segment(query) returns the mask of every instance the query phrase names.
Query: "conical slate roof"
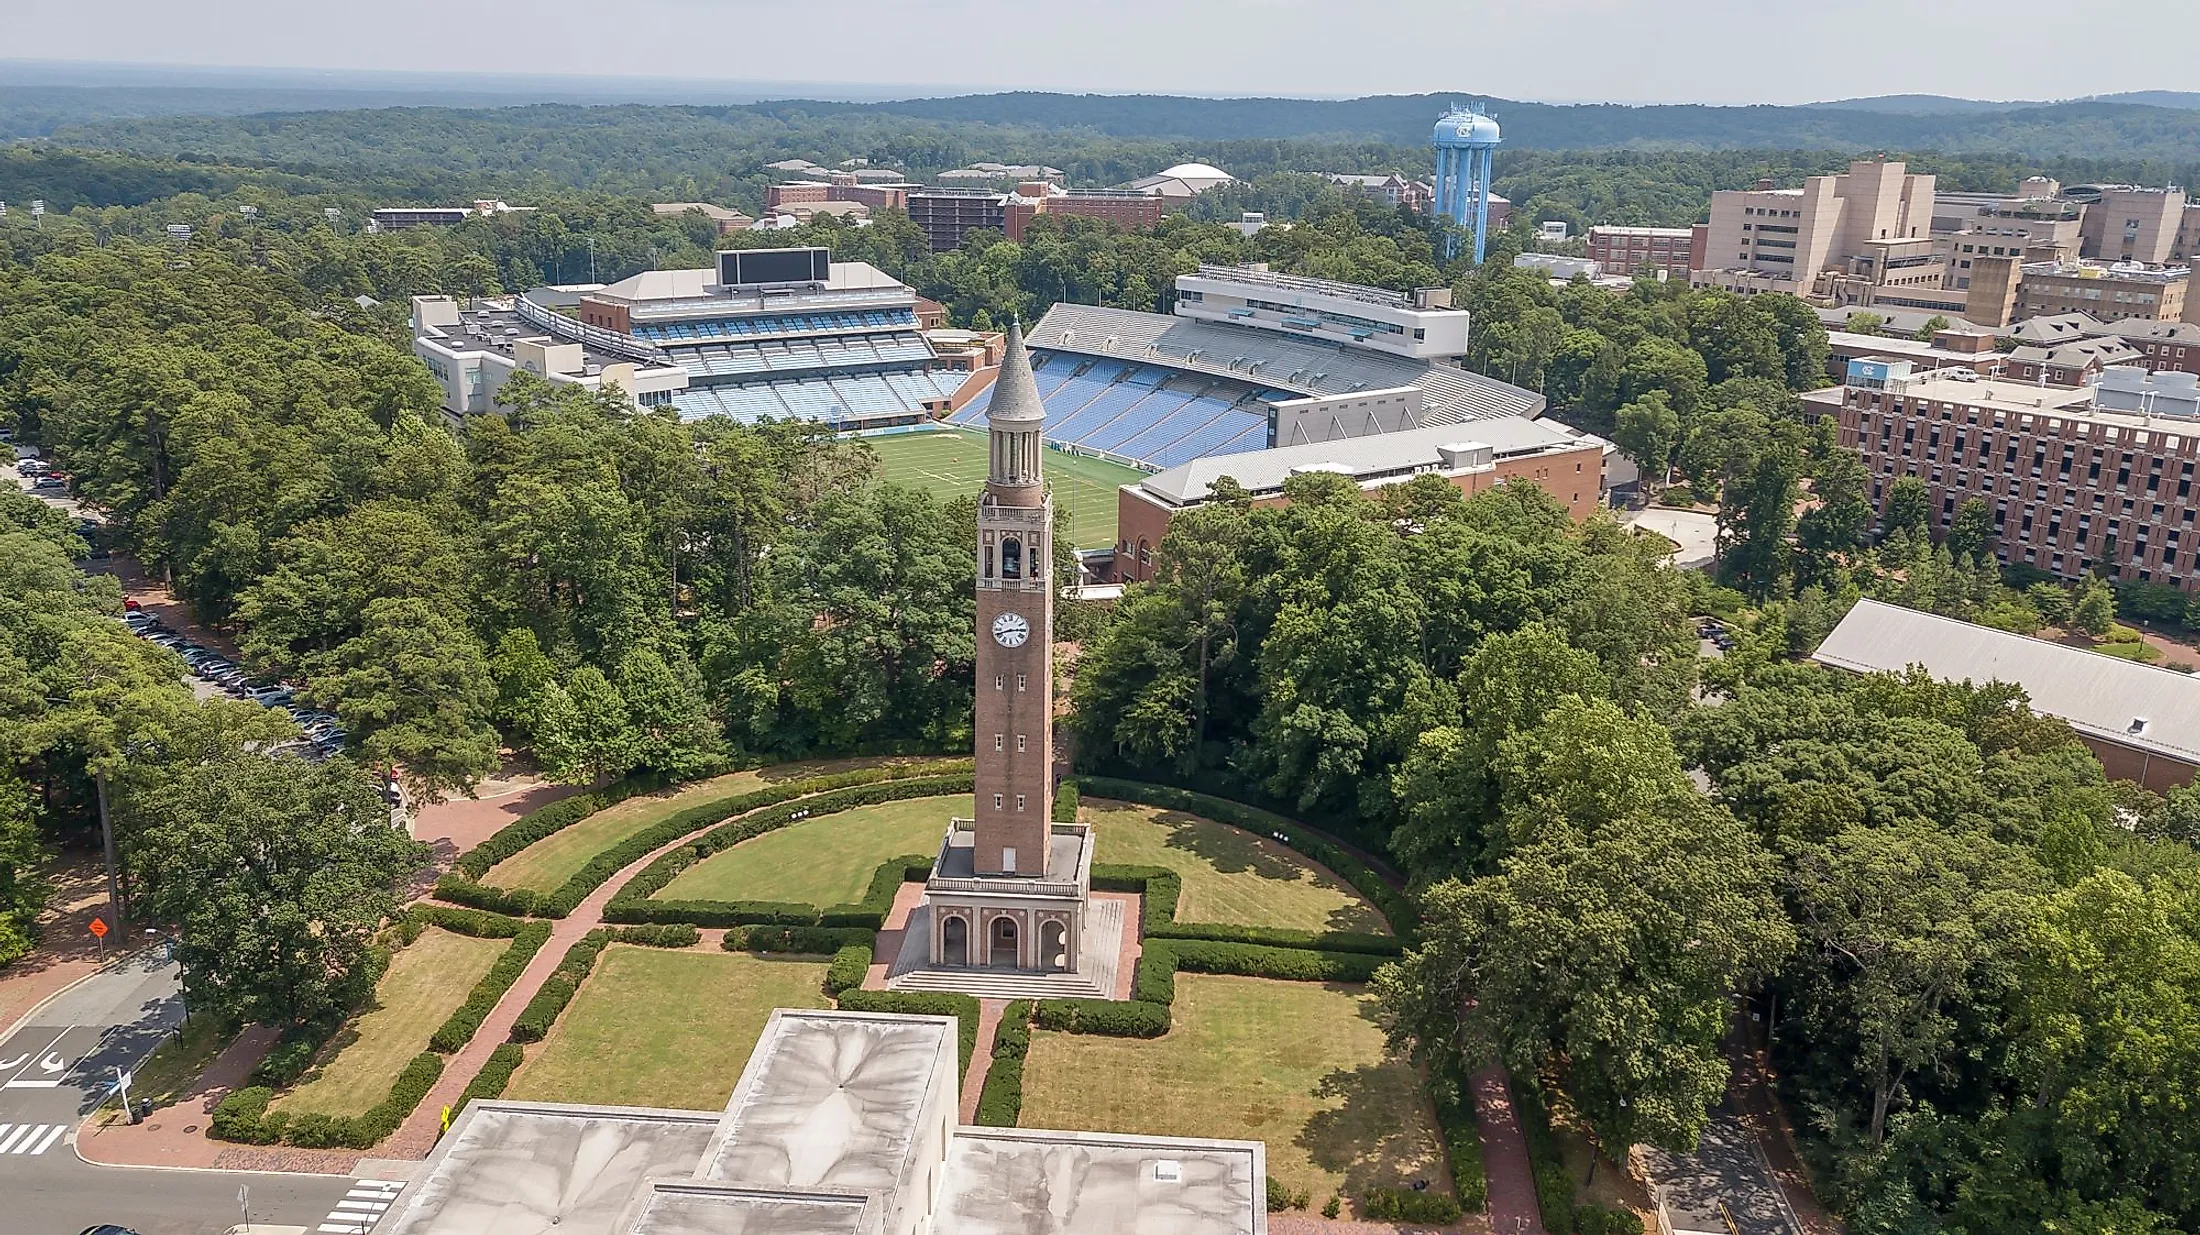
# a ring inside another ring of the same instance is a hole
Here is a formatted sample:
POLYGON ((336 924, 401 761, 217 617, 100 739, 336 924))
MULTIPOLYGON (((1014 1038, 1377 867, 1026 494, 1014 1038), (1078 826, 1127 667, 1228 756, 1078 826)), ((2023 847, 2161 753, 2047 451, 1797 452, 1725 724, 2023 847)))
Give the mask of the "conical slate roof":
POLYGON ((1019 322, 1012 322, 987 414, 989 425, 1027 427, 1044 421, 1045 409, 1037 389, 1019 322))

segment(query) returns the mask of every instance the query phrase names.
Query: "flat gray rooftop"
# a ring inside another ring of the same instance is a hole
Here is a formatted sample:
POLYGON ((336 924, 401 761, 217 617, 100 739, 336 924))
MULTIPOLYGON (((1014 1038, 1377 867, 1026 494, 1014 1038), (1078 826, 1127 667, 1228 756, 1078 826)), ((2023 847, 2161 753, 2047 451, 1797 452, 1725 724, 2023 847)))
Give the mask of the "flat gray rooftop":
POLYGON ((719 1120, 714 1114, 494 1101, 472 1103, 440 1144, 416 1183, 378 1229, 389 1235, 481 1235, 485 1232, 569 1235, 616 1235, 622 1211, 647 1177, 692 1174, 719 1120))
POLYGON ((621 1235, 857 1235, 872 1204, 865 1196, 769 1191, 683 1181, 659 1180, 642 1193, 620 1222, 621 1235))
MULTIPOLYGON (((1023 874, 999 877, 1005 879, 1029 880, 1043 878, 1047 880, 1073 882, 1077 880, 1085 842, 1084 836, 1074 833, 1055 833, 1050 836, 1046 870, 1044 875, 1023 874)), ((974 863, 974 832, 958 829, 947 836, 936 862, 936 876, 944 878, 993 878, 977 874, 974 863)))
POLYGON ((949 1152, 943 1199, 934 1229, 962 1235, 1107 1235, 1134 1230, 1139 1235, 1261 1235, 1265 1230, 1265 1147, 1260 1143, 1025 1130, 960 1128, 949 1152))
MULTIPOLYGON (((697 1177, 759 1188, 795 1188, 883 1194, 898 1188, 938 1085, 937 1064, 944 1050, 952 1085, 957 1031, 953 1019, 863 1015, 843 1012, 816 1014, 784 1009, 774 1013, 727 1107, 718 1132, 705 1154, 697 1177)), ((943 1095, 948 1111, 956 1107, 956 1094, 943 1095)))

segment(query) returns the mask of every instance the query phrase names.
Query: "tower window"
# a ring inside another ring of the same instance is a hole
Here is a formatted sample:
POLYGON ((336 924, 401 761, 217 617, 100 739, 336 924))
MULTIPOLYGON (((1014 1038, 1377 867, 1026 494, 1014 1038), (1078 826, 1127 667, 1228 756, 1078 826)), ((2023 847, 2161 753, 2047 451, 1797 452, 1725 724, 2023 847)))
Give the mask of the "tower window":
POLYGON ((1027 737, 1023 734, 1017 734, 1017 753, 1024 753, 1027 749, 1026 745, 1027 737))
POLYGON ((994 809, 998 810, 1002 808, 1003 802, 1003 795, 996 793, 992 795, 992 805, 994 809))
POLYGON ((1015 807, 1016 811, 1021 812, 1025 811, 1026 799, 1026 795, 1016 795, 1016 803, 1015 807))
POLYGON ((994 735, 995 743, 994 748, 997 753, 1003 750, 1003 739, 1004 735, 998 733, 994 735))
POLYGON ((1000 674, 996 674, 993 683, 993 687, 996 691, 1000 691, 1004 689, 1004 675, 1000 674))
POLYGON ((1017 689, 1021 692, 1026 690, 1027 686, 1027 675, 1020 672, 1017 676, 1017 689))
POLYGON ((1016 579, 1021 577, 1022 556, 1020 542, 1012 537, 1004 539, 1001 545, 1001 576, 1005 579, 1016 579))
POLYGON ((994 577, 995 567, 995 555, 993 546, 987 545, 984 550, 984 577, 989 578, 994 577))

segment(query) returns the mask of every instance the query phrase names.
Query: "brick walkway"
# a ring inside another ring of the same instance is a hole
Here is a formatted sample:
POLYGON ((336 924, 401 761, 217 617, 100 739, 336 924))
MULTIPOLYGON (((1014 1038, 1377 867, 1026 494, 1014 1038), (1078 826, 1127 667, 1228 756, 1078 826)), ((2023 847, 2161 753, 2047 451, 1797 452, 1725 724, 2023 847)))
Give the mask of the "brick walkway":
POLYGON ((1459 1223, 1448 1227, 1322 1218, 1317 1211, 1293 1211, 1267 1214, 1268 1235, 1407 1235, 1419 1232, 1461 1232, 1467 1235, 1489 1235, 1492 1229, 1485 1214, 1469 1214, 1459 1223))
MULTIPOLYGON (((606 880, 566 918, 552 923, 552 934, 463 1049, 448 1058, 436 1085, 392 1136, 368 1153, 231 1145, 206 1138, 202 1120, 154 1120, 145 1125, 102 1130, 96 1161, 114 1165, 209 1165, 219 1169, 346 1172, 365 1156, 387 1159, 426 1158, 440 1135, 442 1108, 456 1103, 496 1047, 507 1040, 511 1026, 576 941, 602 923, 602 912, 618 889, 656 858, 686 843, 684 837, 646 855, 606 880)), ((199 1088, 211 1091, 220 1071, 240 1078, 267 1048, 262 1044, 239 1069, 223 1066, 244 1045, 242 1040, 223 1054, 199 1088)), ((703 947, 722 947, 724 930, 704 931, 703 947)), ((89 1158, 93 1132, 87 1127, 83 1144, 89 1158)))
POLYGON ((998 1029, 1008 1000, 980 1000, 980 1021, 968 1073, 964 1076, 960 1104, 960 1123, 967 1125, 974 1124, 984 1082, 989 1069, 998 1029))
MULTIPOLYGON (((38 920, 40 939, 33 951, 0 970, 0 1037, 4 1037, 19 1019, 68 986, 98 971, 101 950, 88 928, 91 917, 104 914, 107 904, 103 870, 95 857, 70 858, 47 871, 45 877, 55 885, 55 896, 38 920)), ((131 940, 110 933, 108 955, 117 955, 131 947, 131 940)))
POLYGON ((1492 1066, 1476 1073, 1472 1079, 1477 1123, 1482 1144, 1489 1199, 1487 1214, 1490 1229, 1498 1235, 1547 1235, 1540 1216, 1528 1154, 1503 1069, 1492 1066))

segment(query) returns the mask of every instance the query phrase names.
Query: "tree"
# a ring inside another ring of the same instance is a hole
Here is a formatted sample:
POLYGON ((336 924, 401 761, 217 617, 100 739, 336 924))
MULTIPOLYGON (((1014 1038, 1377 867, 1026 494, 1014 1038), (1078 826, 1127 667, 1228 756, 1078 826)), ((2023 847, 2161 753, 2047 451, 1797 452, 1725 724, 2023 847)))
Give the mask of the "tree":
POLYGON ((625 700, 598 668, 582 665, 564 684, 548 683, 540 691, 534 728, 534 749, 545 771, 555 780, 567 783, 598 784, 624 774, 636 764, 638 739, 625 700))
POLYGON ((1829 435, 1821 434, 1811 445, 1807 458, 1814 504, 1796 519, 1796 540, 1801 552, 1801 569, 1806 579, 1823 582, 1831 579, 1837 560, 1862 548, 1872 519, 1868 472, 1854 451, 1842 448, 1829 435))
POLYGON ((1921 538, 1929 535, 1932 520, 1930 491, 1923 480, 1915 476, 1897 477, 1888 490, 1882 521, 1883 534, 1890 537, 1899 532, 1908 532, 1911 536, 1921 538))
POLYGON ((678 659, 679 673, 654 650, 643 648, 630 652, 619 664, 617 688, 626 705, 629 725, 634 735, 634 760, 639 766, 686 778, 711 765, 720 751, 720 733, 701 695, 700 684, 684 657, 678 659))
POLYGON ((1950 553, 1960 562, 1972 562, 1991 556, 1991 550, 1998 533, 1994 523, 1992 509, 1983 498, 1973 497, 1964 500, 1958 507, 1945 540, 1950 553))
POLYGON ((2077 629, 2097 639, 2106 636, 2114 624, 2114 596, 2107 584, 2097 577, 2089 576, 2079 585, 2071 611, 2071 623, 2077 629))
POLYGON ((2045 623, 2051 626, 2060 626, 2070 618, 2073 605, 2073 599, 2070 591, 2061 585, 2050 582, 2035 583, 2025 591, 2026 597, 2045 623))
POLYGON ((1681 1150, 1692 1149, 1729 1072, 1719 1044, 1727 1028, 1730 993, 1772 970, 1794 941, 1772 894, 1775 873, 1771 858, 1730 815, 1695 793, 1657 726, 1633 727, 1612 706, 1565 699, 1541 728, 1507 742, 1509 814, 1528 809, 1538 820, 1495 877, 1438 883, 1425 895, 1421 945, 1378 974, 1375 987, 1389 1036, 1433 1061, 1498 1062, 1531 1073, 1551 1061, 1562 1062, 1567 1088, 1606 1156, 1618 1159, 1638 1140, 1681 1150))
POLYGON ((1680 422, 1664 390, 1652 390, 1618 410, 1614 443, 1640 468, 1649 491, 1654 494, 1664 481, 1672 452, 1679 439, 1680 422))
POLYGON ((1858 310, 1850 313, 1846 318, 1844 329, 1849 333, 1864 335, 1879 335, 1887 320, 1882 315, 1868 311, 1858 310))
POLYGON ((0 773, 0 969, 28 953, 36 940, 36 918, 45 905, 49 890, 39 873, 46 855, 35 825, 34 799, 28 786, 10 776, 0 773))
POLYGON ((1789 893, 1805 943, 1815 952, 1822 977, 1807 1015, 1820 1042, 1854 1042, 1856 1071, 1870 1089, 1869 1137, 1875 1147, 1884 1139, 1888 1113, 1911 1073, 1930 1068, 1958 1044, 1961 1008, 1991 1003, 2015 981, 2016 945, 2046 881, 2037 864, 1987 837, 1952 834, 1917 818, 1890 826, 1852 828, 1802 855, 1791 878, 1789 893))
POLYGON ((419 599, 388 599, 369 604, 359 635, 337 650, 335 671, 313 681, 310 694, 333 703, 352 740, 371 763, 395 767, 417 794, 431 801, 450 791, 466 791, 499 766, 499 738, 490 721, 498 702, 496 685, 478 640, 448 614, 419 599))
POLYGON ((1918 342, 1930 343, 1936 334, 1949 328, 1950 320, 1943 314, 1934 314, 1925 320, 1911 336, 1918 342))
POLYGON ((556 681, 556 665, 542 652, 534 631, 521 628, 508 631, 500 638, 489 662, 490 672, 498 691, 496 715, 504 723, 522 731, 530 730, 542 689, 556 681))
POLYGON ((397 907, 397 891, 428 861, 428 849, 390 824, 388 808, 369 779, 345 759, 316 764, 285 757, 235 751, 186 770, 138 803, 146 823, 133 857, 153 915, 179 924, 183 965, 193 1007, 236 1020, 280 1026, 329 1021, 356 1004, 373 985, 370 942, 397 907))

